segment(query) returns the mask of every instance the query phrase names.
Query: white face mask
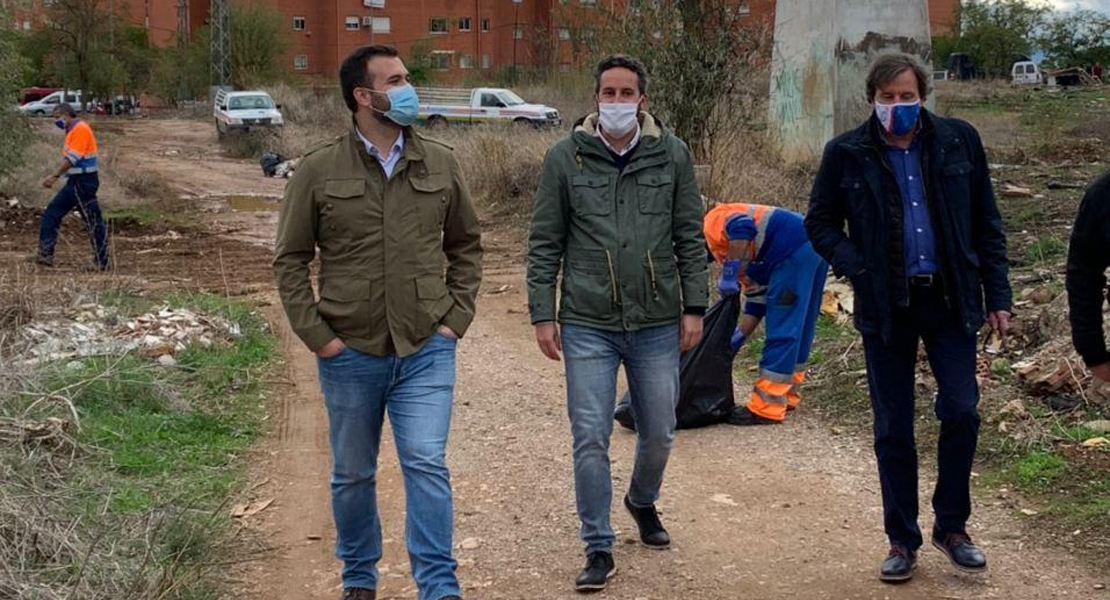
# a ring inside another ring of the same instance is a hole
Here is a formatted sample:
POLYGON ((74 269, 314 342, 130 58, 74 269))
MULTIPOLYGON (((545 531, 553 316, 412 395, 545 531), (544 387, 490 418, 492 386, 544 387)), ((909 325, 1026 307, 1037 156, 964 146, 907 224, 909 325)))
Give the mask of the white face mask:
POLYGON ((638 122, 639 103, 599 103, 599 120, 602 130, 612 136, 619 138, 634 130, 638 122))

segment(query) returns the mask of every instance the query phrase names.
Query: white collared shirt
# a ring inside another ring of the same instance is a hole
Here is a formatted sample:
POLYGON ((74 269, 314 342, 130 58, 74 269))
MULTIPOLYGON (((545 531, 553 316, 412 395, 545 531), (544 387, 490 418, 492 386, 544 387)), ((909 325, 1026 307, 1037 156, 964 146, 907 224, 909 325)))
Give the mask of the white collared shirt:
POLYGON ((603 135, 599 123, 595 128, 595 136, 601 139, 608 149, 619 156, 624 156, 633 150, 637 145, 640 140, 641 134, 641 125, 637 122, 635 133, 633 137, 622 151, 618 151, 612 146, 607 138, 603 135))
POLYGON ((404 136, 404 131, 400 132, 397 138, 394 142, 392 148, 387 157, 383 157, 379 149, 370 142, 356 127, 356 132, 361 141, 363 142, 367 152, 373 157, 378 160, 382 167, 387 179, 391 177, 403 153, 405 143, 404 136))

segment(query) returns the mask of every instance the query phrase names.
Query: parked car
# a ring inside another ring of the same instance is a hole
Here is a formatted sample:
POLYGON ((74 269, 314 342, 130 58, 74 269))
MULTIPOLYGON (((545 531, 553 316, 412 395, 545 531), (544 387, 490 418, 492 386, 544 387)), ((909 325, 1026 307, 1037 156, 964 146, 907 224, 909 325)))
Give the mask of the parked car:
POLYGON ((47 116, 51 115, 55 107, 63 102, 63 101, 73 106, 75 110, 79 112, 83 111, 82 100, 81 102, 82 94, 78 91, 70 90, 68 91, 56 91, 38 100, 26 103, 20 106, 19 109, 22 113, 35 116, 47 116))
POLYGON ((213 106, 213 113, 218 135, 221 139, 230 132, 235 131, 246 132, 251 130, 283 126, 283 117, 278 106, 266 91, 232 91, 220 90, 216 94, 213 106))
POLYGON ((1018 61, 1013 64, 1012 71, 1012 81, 1013 85, 1038 85, 1044 82, 1044 75, 1039 66, 1031 61, 1018 61))
POLYGON ((557 109, 540 104, 530 104, 510 90, 501 88, 450 89, 439 88, 421 88, 417 90, 420 100, 419 119, 432 128, 446 127, 450 124, 498 122, 525 124, 535 126, 559 126, 562 122, 557 109))
POLYGON ((45 87, 39 87, 36 86, 22 89, 19 96, 19 104, 21 105, 40 100, 53 93, 59 91, 59 88, 45 87))

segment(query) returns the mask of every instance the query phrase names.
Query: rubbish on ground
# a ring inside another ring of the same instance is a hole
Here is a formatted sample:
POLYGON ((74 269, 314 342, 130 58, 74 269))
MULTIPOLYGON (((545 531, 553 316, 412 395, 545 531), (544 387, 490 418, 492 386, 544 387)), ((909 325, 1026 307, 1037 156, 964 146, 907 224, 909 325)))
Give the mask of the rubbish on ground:
POLYGON ((1097 433, 1110 433, 1110 420, 1095 420, 1084 423, 1083 427, 1097 433))
POLYGON ((297 159, 287 159, 278 153, 272 152, 266 152, 260 158, 260 165, 266 177, 277 178, 288 178, 296 168, 297 163, 297 159))
POLYGON ((1092 438, 1085 441, 1081 444, 1083 447, 1092 448, 1100 448, 1110 446, 1110 441, 1105 437, 1095 437, 1097 438, 1092 438))
POLYGON ((836 316, 842 312, 850 317, 854 312, 854 291, 850 285, 837 282, 831 282, 826 284, 825 291, 822 300, 821 311, 825 314, 831 316, 836 316))
POLYGON ((738 506, 738 503, 733 500, 729 494, 718 493, 711 496, 711 501, 713 502, 730 506, 738 506))
POLYGON ((1031 189, 1011 184, 1004 184, 1000 190, 1000 194, 1005 197, 1025 197, 1032 198, 1035 194, 1031 189))
POLYGON ((1087 186, 1081 182, 1065 182, 1053 180, 1047 183, 1046 187, 1051 190, 1068 189, 1083 189, 1087 186))
POLYGON ((232 518, 244 518, 252 516, 264 510, 275 501, 274 497, 260 502, 238 504, 233 507, 230 514, 232 518))

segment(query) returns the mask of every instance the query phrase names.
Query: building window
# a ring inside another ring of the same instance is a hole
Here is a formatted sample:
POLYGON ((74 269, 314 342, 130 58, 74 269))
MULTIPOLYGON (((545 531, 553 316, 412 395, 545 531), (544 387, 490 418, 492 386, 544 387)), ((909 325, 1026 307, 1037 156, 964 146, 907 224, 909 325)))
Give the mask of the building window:
POLYGON ((373 17, 368 20, 370 20, 369 26, 373 33, 391 33, 391 17, 373 17))
POLYGON ((481 21, 481 32, 489 32, 491 28, 491 24, 490 19, 484 17, 481 21))
POLYGON ((305 17, 293 16, 293 30, 298 31, 304 31, 306 28, 306 21, 305 17))
POLYGON ((452 63, 452 53, 447 51, 433 51, 431 55, 431 60, 432 68, 438 70, 450 70, 452 63))
POLYGON ((385 0, 363 0, 363 5, 368 8, 385 8, 385 0))
POLYGON ((348 16, 345 20, 345 29, 349 31, 358 30, 360 29, 360 22, 359 17, 355 16, 348 16))
POLYGON ((749 16, 751 13, 751 9, 747 2, 740 4, 737 8, 738 15, 743 17, 744 16, 749 16))
POLYGON ((570 30, 566 28, 558 28, 558 39, 565 41, 571 39, 570 30))
POLYGON ((481 61, 481 69, 491 69, 491 56, 488 54, 483 54, 481 61))
POLYGON ((471 31, 471 17, 463 17, 458 19, 458 30, 461 32, 467 32, 471 31))
POLYGON ((597 0, 580 0, 581 5, 586 6, 594 6, 597 4, 597 0))
POLYGON ((299 54, 294 56, 293 65, 295 70, 306 70, 308 67, 308 56, 305 54, 299 54))
POLYGON ((523 39, 523 28, 520 26, 515 26, 513 30, 513 38, 518 40, 523 39))
POLYGON ((462 69, 474 69, 474 55, 465 54, 460 57, 459 66, 462 69))
POLYGON ((429 31, 433 34, 446 34, 449 30, 448 19, 443 17, 435 17, 430 19, 429 31))

